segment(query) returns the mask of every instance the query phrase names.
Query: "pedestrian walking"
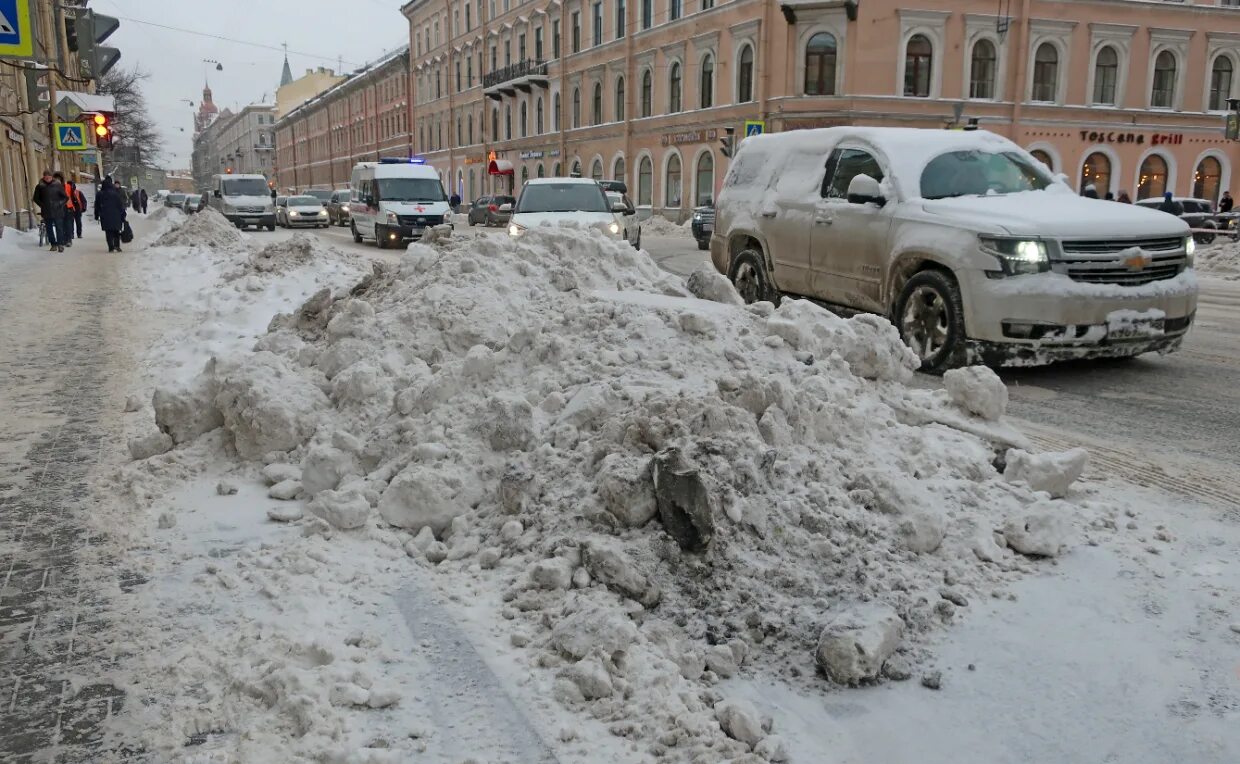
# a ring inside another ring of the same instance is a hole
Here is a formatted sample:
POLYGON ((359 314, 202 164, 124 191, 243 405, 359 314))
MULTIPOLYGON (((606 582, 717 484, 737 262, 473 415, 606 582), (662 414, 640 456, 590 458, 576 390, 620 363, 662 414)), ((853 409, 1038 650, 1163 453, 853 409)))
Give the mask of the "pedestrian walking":
POLYGON ((119 189, 115 185, 109 175, 104 180, 95 202, 95 217, 99 220, 106 237, 109 252, 121 252, 121 234, 124 229, 126 218, 126 201, 119 189))
POLYGON ((128 201, 134 212, 140 212, 140 195, 138 190, 134 190, 128 197, 128 201))
POLYGON ((1165 192, 1163 196, 1164 202, 1159 206, 1158 210, 1178 217, 1183 215, 1183 208, 1181 204, 1175 201, 1171 192, 1165 192))
POLYGON ((1229 191, 1224 191, 1221 199, 1218 205, 1218 213, 1227 213, 1232 211, 1234 206, 1234 201, 1229 191))
POLYGON ((461 199, 460 195, 455 193, 451 195, 449 202, 451 210, 454 214, 459 212, 459 207, 461 203, 461 199))
POLYGON ((148 195, 145 189, 139 189, 139 199, 142 214, 147 214, 148 202, 148 195))
POLYGON ((76 190, 71 181, 67 180, 61 172, 57 171, 52 176, 62 184, 66 195, 65 210, 62 226, 62 242, 65 247, 71 247, 74 236, 74 229, 73 225, 76 199, 76 190))
POLYGON ((76 238, 82 238, 83 232, 82 224, 83 222, 83 216, 87 206, 87 200, 84 193, 75 181, 71 195, 74 201, 73 218, 76 238))
POLYGON ((68 198, 62 183, 56 180, 51 170, 45 170, 33 193, 33 202, 40 207, 40 215, 43 220, 47 233, 47 238, 51 251, 64 252, 62 231, 68 198))
POLYGON ((1123 204, 1131 204, 1132 202, 1131 198, 1126 191, 1121 191, 1118 196, 1117 201, 1123 204))

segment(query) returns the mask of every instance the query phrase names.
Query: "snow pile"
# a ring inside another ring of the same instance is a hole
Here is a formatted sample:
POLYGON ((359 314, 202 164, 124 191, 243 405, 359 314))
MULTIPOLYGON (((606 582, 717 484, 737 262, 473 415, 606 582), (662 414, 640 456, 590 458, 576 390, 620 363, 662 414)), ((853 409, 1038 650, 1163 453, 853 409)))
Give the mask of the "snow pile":
POLYGON ((1199 247, 1195 256, 1195 267, 1201 274, 1224 279, 1235 280, 1240 279, 1240 242, 1219 236, 1212 245, 1199 247))
POLYGON ((644 235, 655 236, 681 237, 691 235, 689 224, 677 224, 658 214, 656 214, 641 222, 641 230, 644 235))
POLYGON ((165 247, 191 246, 219 250, 230 250, 241 246, 244 240, 241 232, 221 214, 212 208, 207 208, 182 220, 173 219, 174 226, 154 241, 152 246, 165 247))
MULTIPOLYGON (((1028 556, 1057 555, 1073 542, 1081 507, 1037 493, 1031 476, 1052 473, 1054 464, 1004 477, 996 471, 997 445, 941 422, 969 421, 970 432, 985 434, 1004 408, 993 375, 971 370, 950 394, 906 388, 917 362, 887 321, 869 315, 846 320, 801 300, 743 306, 718 283, 708 285, 718 301, 698 300, 643 253, 588 232, 549 228, 519 238, 485 237, 410 246, 397 268, 381 268, 347 293, 323 289, 298 309, 277 317, 251 352, 221 357, 188 385, 166 392, 159 424, 171 437, 223 425, 161 459, 176 464, 182 451, 217 444, 265 466, 281 497, 302 496, 308 511, 275 513, 303 526, 302 537, 401 549, 455 597, 495 604, 489 616, 509 633, 519 661, 563 707, 592 717, 652 754, 711 761, 754 753, 769 761, 785 755, 779 725, 728 695, 722 680, 749 672, 813 683, 816 669, 840 684, 908 676, 908 666, 924 657, 923 635, 951 622, 957 609, 1029 568, 1028 556)), ((306 691, 297 714, 322 712, 331 698, 306 691)), ((284 692, 260 685, 254 696, 270 711, 284 692)))

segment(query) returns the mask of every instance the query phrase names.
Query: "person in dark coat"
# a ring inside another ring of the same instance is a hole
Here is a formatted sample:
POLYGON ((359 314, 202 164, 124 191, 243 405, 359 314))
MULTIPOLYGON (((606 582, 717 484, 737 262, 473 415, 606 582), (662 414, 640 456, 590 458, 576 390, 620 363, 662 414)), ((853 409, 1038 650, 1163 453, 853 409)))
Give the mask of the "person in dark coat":
POLYGON ((1232 211, 1234 206, 1234 201, 1229 191, 1224 191, 1221 199, 1218 205, 1218 213, 1227 213, 1232 211))
POLYGON ((1110 201, 1115 201, 1115 197, 1113 193, 1108 191, 1105 195, 1105 200, 1110 201))
POLYGON ((148 202, 148 195, 145 189, 139 189, 139 198, 141 210, 143 214, 147 214, 148 202))
POLYGON ((60 172, 56 172, 53 176, 63 184, 67 198, 64 227, 65 239, 64 243, 66 247, 71 247, 73 238, 80 238, 80 225, 75 235, 75 224, 80 211, 78 204, 78 192, 76 184, 69 180, 60 172))
POLYGON ((128 196, 129 203, 134 212, 140 212, 140 197, 139 193, 136 189, 128 196))
POLYGON ((1087 184, 1084 189, 1082 194, 1085 198, 1098 199, 1098 194, 1096 188, 1093 184, 1087 184))
POLYGON ((450 198, 449 203, 450 203, 450 207, 453 213, 457 213, 459 209, 461 202, 461 197, 457 194, 454 193, 450 198))
POLYGON ((1132 202, 1131 198, 1126 191, 1121 191, 1118 196, 1117 201, 1124 204, 1131 204, 1132 202))
POLYGON ((74 217, 74 222, 76 230, 76 238, 82 238, 82 222, 87 203, 86 195, 76 183, 73 186, 73 192, 75 196, 74 217))
POLYGON ((105 178, 95 201, 95 216, 100 222, 106 237, 109 252, 121 252, 121 235, 127 215, 125 198, 115 185, 110 176, 105 178))
POLYGON ((1165 201, 1159 206, 1158 210, 1178 217, 1183 215, 1183 208, 1181 204, 1175 201, 1171 192, 1165 192, 1163 197, 1165 201))
POLYGON ((40 214, 46 224, 48 241, 51 251, 63 252, 65 238, 63 234, 68 196, 62 183, 56 180, 50 170, 44 170, 40 183, 34 189, 33 202, 40 207, 40 214))

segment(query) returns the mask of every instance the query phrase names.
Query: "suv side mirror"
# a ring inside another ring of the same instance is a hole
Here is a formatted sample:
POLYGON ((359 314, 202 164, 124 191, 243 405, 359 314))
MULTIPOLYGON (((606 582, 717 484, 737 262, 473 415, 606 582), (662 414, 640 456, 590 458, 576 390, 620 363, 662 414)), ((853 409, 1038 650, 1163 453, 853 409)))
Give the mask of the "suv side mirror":
POLYGON ((218 189, 214 190, 213 190, 212 194, 214 198, 221 198, 221 194, 219 190, 218 189))
POLYGON ((613 213, 627 214, 628 210, 627 205, 622 201, 614 201, 611 208, 613 213))
POLYGON ((847 201, 852 204, 866 204, 873 203, 881 207, 885 205, 886 200, 883 196, 879 182, 870 176, 863 174, 859 174, 850 181, 847 192, 847 201))

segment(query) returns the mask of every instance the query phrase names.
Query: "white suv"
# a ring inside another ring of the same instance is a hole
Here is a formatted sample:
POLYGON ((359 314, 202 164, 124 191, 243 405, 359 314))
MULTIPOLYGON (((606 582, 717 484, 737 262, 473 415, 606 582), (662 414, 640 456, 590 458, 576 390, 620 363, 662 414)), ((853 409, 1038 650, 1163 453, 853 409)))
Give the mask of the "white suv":
POLYGON ((1070 358, 1119 357, 1177 350, 1193 320, 1198 286, 1191 268, 1194 246, 1186 224, 1171 216, 1134 206, 1081 197, 1013 142, 988 132, 849 127, 781 133, 745 139, 734 160, 717 201, 711 256, 715 267, 730 278, 747 301, 776 300, 785 292, 844 307, 889 316, 928 372, 970 363, 1034 365, 1070 358))

